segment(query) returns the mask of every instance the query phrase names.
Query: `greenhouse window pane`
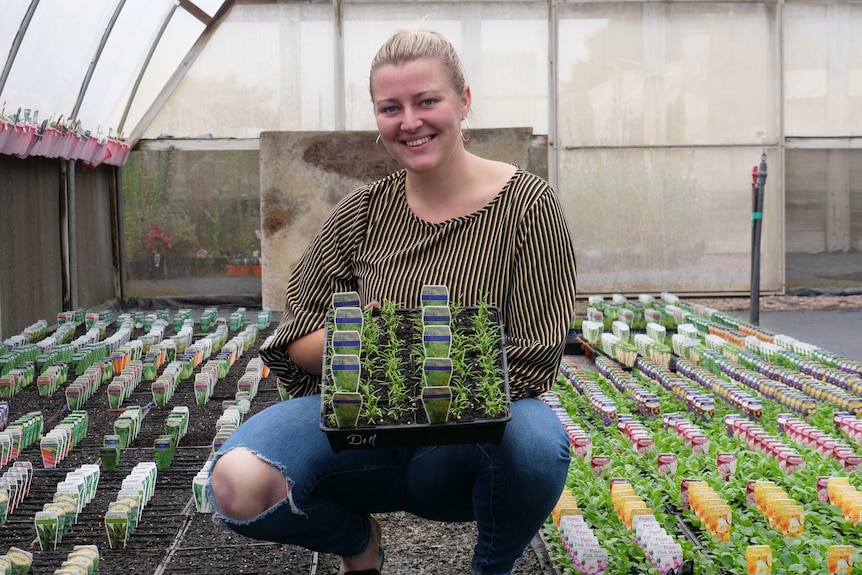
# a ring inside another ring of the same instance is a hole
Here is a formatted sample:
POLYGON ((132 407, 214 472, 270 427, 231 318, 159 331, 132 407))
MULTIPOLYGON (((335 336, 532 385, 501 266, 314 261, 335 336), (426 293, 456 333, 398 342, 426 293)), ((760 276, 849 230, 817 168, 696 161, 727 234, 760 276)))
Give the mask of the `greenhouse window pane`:
MULTIPOLYGON (((6 60, 18 31, 20 25, 27 12, 28 8, 30 4, 30 0, 9 0, 3 4, 3 16, 0 20, 0 54, 3 58, 0 62, 0 71, 6 66, 6 60)), ((0 100, 4 97, 0 92, 0 100)))
POLYGON ((170 147, 166 149, 149 149, 132 153, 124 170, 124 205, 125 255, 128 273, 127 292, 128 297, 151 297, 177 294, 208 295, 260 294, 260 229, 259 155, 256 150, 202 150, 188 151, 170 147))
POLYGON ((252 5, 240 4, 235 6, 188 71, 168 101, 144 134, 144 138, 153 138, 164 132, 177 137, 195 137, 206 133, 216 137, 257 138, 263 130, 314 130, 331 129, 334 121, 334 96, 332 11, 330 6, 299 4, 252 5))
MULTIPOLYGON (((19 107, 39 110, 39 120, 63 117, 67 120, 72 113, 89 65, 113 11, 115 2, 109 0, 89 2, 85 11, 77 3, 64 0, 42 0, 36 9, 4 88, 2 98, 7 104, 7 111, 13 111, 19 107)), ((16 29, 20 22, 20 18, 14 22, 16 29)), ((97 126, 83 126, 88 130, 97 126)))
POLYGON ((862 149, 788 149, 786 153, 786 219, 787 253, 862 252, 862 149))
POLYGON ((784 94, 786 110, 785 132, 788 136, 831 137, 856 136, 862 133, 862 34, 862 3, 821 3, 803 4, 794 2, 785 5, 784 55, 785 59, 784 94))
POLYGON ((78 115, 85 126, 91 126, 95 131, 100 125, 104 132, 118 127, 133 85, 139 74, 145 58, 166 15, 173 2, 172 0, 161 0, 145 3, 126 2, 113 28, 95 69, 78 115))
POLYGON ((777 48, 774 31, 775 5, 758 3, 712 3, 686 2, 674 3, 608 3, 563 4, 559 28, 559 137, 564 146, 694 145, 761 144, 777 142, 777 48))
POLYGON ((443 34, 454 45, 462 60, 473 97, 472 111, 466 122, 467 128, 532 127, 536 133, 548 133, 548 100, 547 3, 467 2, 463 3, 427 3, 405 4, 347 3, 344 10, 345 21, 344 36, 346 99, 346 125, 349 130, 376 130, 369 93, 369 74, 371 61, 383 42, 400 27, 413 25, 423 19, 426 26, 443 34))
MULTIPOLYGON (((144 75, 137 93, 129 111, 124 130, 128 134, 133 132, 146 113, 153 104, 161 105, 159 96, 198 38, 204 27, 202 23, 184 11, 176 11, 171 19, 156 49, 144 75)), ((172 134, 173 125, 169 125, 148 137, 156 138, 163 133, 172 134)))
MULTIPOLYGON (((762 148, 697 148, 571 150, 561 154, 558 191, 571 228, 578 264, 578 290, 582 293, 598 290, 610 290, 630 293, 662 291, 714 293, 723 292, 745 292, 750 286, 752 209, 751 170, 761 159, 762 148)), ((777 149, 767 149, 768 177, 765 190, 763 222, 761 288, 767 292, 782 288, 782 224, 781 169, 777 149)))

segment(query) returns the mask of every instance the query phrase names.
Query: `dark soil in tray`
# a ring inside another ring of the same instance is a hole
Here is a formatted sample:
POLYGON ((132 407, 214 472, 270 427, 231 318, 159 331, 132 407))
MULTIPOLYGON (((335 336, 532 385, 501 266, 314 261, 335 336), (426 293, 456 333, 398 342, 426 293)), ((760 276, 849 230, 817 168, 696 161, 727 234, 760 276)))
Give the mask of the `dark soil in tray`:
MULTIPOLYGON (((372 416, 364 405, 356 427, 403 426, 429 424, 419 396, 423 383, 421 360, 425 356, 422 352, 422 323, 421 310, 398 308, 395 312, 396 323, 390 328, 381 310, 374 310, 369 319, 375 324, 378 337, 374 358, 384 358, 393 339, 399 343, 393 353, 397 356, 408 400, 400 405, 402 411, 393 410, 388 396, 390 384, 384 360, 370 361, 365 330, 363 337, 361 386, 364 382, 378 399, 379 415, 372 416)), ((476 307, 465 307, 453 314, 451 323, 453 368, 452 387, 463 390, 464 401, 458 404, 454 400, 449 421, 467 422, 500 418, 507 414, 506 406, 500 413, 489 415, 479 394, 476 379, 483 369, 479 364, 481 357, 472 344, 476 331, 474 322, 478 314, 476 307)), ((508 380, 502 329, 497 308, 489 307, 489 319, 496 331, 496 370, 503 396, 508 400, 508 380)), ((325 427, 336 427, 331 404, 325 403, 323 409, 325 427)), ((329 390, 334 385, 328 369, 331 357, 327 356, 324 365, 325 381, 329 390)), ((332 318, 330 314, 327 338, 333 329, 332 318)))

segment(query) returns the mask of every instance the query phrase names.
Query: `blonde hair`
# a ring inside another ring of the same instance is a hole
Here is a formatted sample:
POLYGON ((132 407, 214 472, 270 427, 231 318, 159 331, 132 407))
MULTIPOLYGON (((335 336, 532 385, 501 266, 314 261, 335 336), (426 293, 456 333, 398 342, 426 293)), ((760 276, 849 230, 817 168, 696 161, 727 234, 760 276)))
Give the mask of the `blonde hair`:
MULTIPOLYGON (((397 65, 428 57, 439 59, 449 70, 453 87, 458 94, 463 94, 466 86, 466 80, 464 71, 460 58, 452 45, 442 34, 419 25, 401 28, 386 41, 380 48, 372 61, 370 77, 380 67, 388 65, 397 65)), ((368 87, 374 97, 370 86, 368 87)))

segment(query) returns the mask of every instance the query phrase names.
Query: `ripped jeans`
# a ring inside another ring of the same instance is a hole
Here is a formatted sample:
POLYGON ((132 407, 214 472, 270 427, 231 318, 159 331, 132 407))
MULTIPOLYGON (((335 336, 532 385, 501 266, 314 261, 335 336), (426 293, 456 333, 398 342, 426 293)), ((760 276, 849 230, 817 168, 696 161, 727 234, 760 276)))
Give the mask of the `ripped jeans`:
POLYGON ((240 521, 223 516, 207 488, 215 512, 234 531, 251 538, 301 546, 314 551, 354 557, 366 548, 370 536, 366 514, 405 511, 426 519, 447 522, 476 521, 478 536, 471 564, 472 572, 487 575, 507 575, 557 503, 566 480, 570 459, 568 438, 556 415, 538 398, 515 400, 501 445, 479 444, 432 446, 404 449, 375 448, 333 452, 324 433, 319 429, 320 395, 314 395, 277 403, 247 419, 230 437, 216 456, 214 468, 220 455, 236 447, 245 447, 282 470, 290 489, 288 497, 253 519, 240 521))

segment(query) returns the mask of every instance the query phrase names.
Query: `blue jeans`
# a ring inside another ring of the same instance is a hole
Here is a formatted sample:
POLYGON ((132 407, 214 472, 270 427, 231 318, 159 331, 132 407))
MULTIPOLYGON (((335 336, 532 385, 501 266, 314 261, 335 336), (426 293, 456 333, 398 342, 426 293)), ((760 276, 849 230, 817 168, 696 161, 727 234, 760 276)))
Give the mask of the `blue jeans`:
POLYGON ((371 538, 366 514, 405 511, 426 519, 448 522, 477 521, 478 538, 471 564, 472 572, 487 575, 507 575, 557 503, 566 480, 570 459, 569 440, 558 418, 540 399, 532 398, 514 401, 501 445, 481 444, 433 446, 404 449, 374 448, 333 452, 324 433, 320 429, 320 395, 314 395, 277 403, 244 421, 217 453, 214 468, 221 454, 242 445, 281 470, 290 486, 290 496, 253 519, 238 521, 222 515, 209 492, 215 512, 234 531, 251 538, 296 545, 316 551, 351 557, 363 552, 371 538))

